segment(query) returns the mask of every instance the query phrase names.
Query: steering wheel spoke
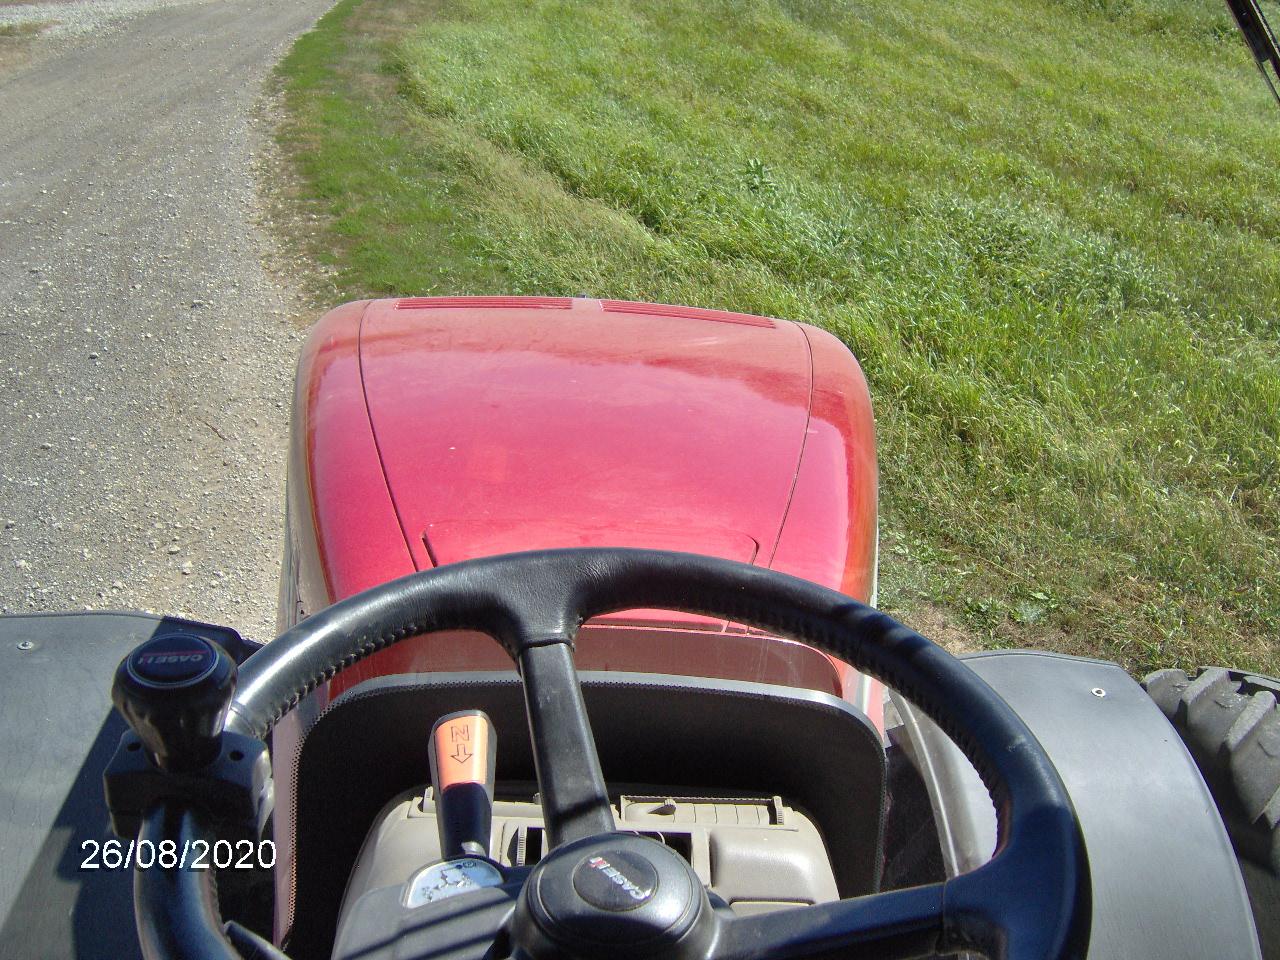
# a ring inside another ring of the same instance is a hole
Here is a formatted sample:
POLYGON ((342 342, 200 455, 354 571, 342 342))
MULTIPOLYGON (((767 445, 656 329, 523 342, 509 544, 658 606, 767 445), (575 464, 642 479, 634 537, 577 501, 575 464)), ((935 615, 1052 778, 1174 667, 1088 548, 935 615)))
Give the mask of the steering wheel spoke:
POLYGON ((713 960, 786 960, 833 955, 854 955, 854 949, 878 960, 903 960, 934 955, 943 933, 943 884, 937 883, 813 906, 725 920, 714 949, 713 960))
POLYGON ((545 827, 551 847, 615 831, 615 825, 571 650, 566 642, 526 647, 519 660, 545 827))

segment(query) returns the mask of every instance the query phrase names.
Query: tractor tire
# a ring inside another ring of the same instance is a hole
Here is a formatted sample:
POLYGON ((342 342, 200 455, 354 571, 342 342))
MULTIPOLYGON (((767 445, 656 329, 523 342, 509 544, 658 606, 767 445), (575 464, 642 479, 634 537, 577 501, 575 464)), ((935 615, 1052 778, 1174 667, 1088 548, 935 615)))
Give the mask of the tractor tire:
POLYGON ((1280 960, 1280 707, 1280 680, 1214 667, 1202 668, 1193 679, 1181 670, 1163 670, 1150 674, 1142 684, 1181 737, 1209 787, 1232 842, 1250 898, 1264 958, 1280 960))

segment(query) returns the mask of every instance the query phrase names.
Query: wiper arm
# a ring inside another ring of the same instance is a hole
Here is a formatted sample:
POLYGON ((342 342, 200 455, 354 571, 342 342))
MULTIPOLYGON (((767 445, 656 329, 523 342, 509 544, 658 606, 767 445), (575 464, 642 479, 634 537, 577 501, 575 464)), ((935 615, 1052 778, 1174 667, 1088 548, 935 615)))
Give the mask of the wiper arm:
POLYGON ((1280 52, 1275 35, 1262 12, 1257 0, 1225 0, 1239 27, 1264 79, 1276 100, 1280 103, 1280 52))

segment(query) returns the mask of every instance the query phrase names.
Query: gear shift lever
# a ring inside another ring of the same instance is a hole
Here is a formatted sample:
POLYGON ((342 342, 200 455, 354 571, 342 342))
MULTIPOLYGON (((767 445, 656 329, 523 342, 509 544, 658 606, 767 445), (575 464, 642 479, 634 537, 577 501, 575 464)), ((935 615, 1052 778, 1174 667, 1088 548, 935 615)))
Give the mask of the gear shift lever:
POLYGON ((492 723, 484 711, 470 710, 447 715, 438 720, 432 730, 429 749, 432 783, 443 859, 467 856, 490 857, 490 841, 496 759, 496 738, 492 723))

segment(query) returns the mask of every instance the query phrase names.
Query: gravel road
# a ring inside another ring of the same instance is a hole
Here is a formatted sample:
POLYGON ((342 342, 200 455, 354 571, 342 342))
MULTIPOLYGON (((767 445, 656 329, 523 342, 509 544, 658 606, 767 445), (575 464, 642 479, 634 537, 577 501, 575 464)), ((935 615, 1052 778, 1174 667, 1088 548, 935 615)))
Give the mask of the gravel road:
POLYGON ((265 270, 274 242, 259 227, 261 204, 250 167, 270 134, 254 117, 270 67, 332 0, 273 0, 175 4, 120 1, 57 4, 64 40, 0 82, 0 398, 0 611, 139 608, 227 623, 260 640, 272 634, 280 551, 285 443, 293 365, 301 340, 297 292, 265 270))

